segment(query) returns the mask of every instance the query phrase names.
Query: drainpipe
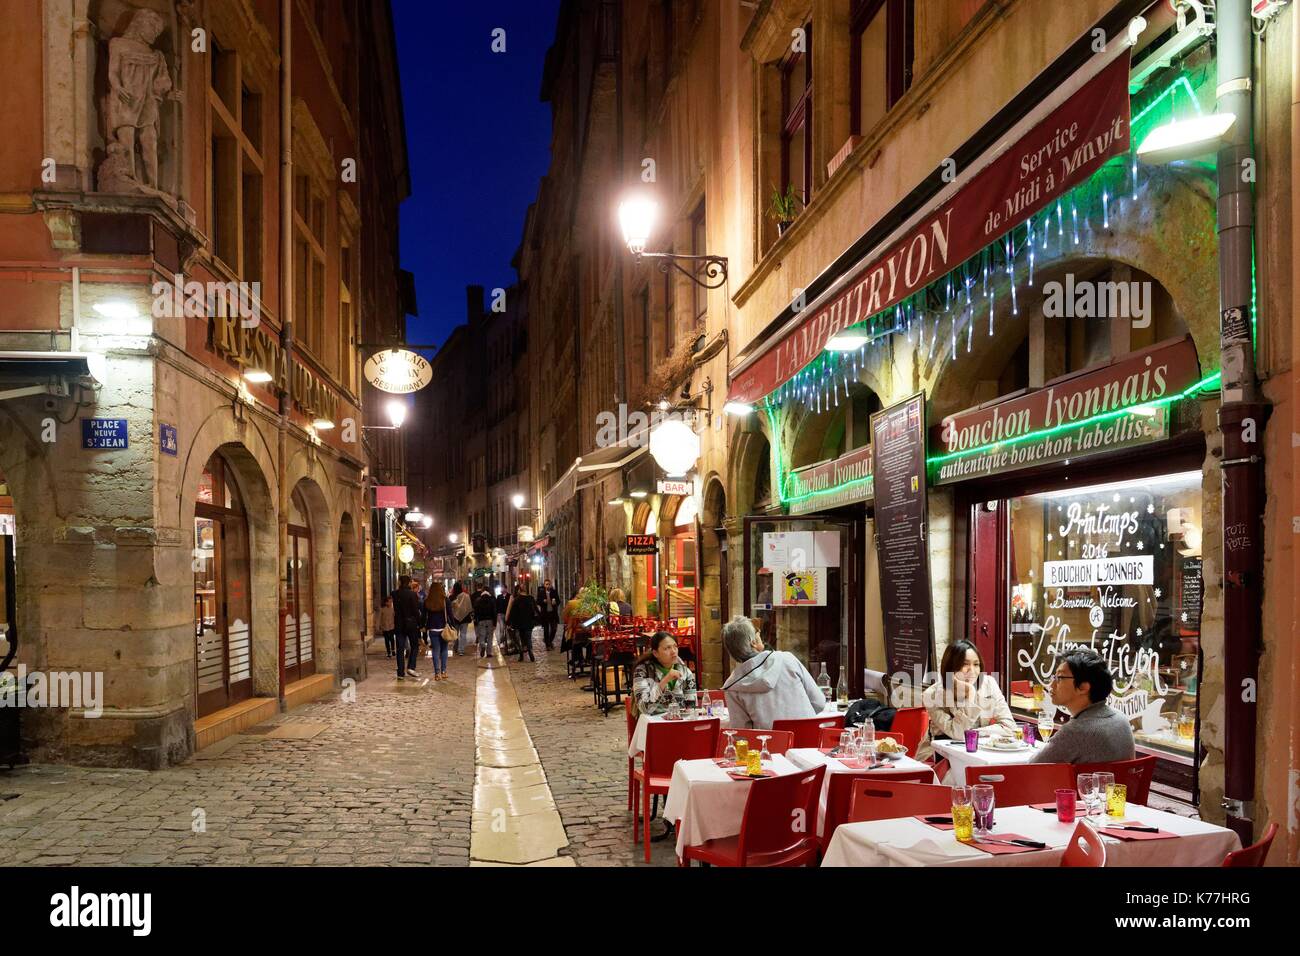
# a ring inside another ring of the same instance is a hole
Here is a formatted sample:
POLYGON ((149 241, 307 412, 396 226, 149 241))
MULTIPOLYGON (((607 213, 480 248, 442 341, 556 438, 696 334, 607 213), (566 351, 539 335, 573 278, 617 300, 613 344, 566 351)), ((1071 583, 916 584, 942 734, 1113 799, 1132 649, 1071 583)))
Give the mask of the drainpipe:
POLYGON ((1258 664, 1262 645, 1261 622, 1263 549, 1263 427, 1270 409, 1261 399, 1256 375, 1252 328, 1253 195, 1242 171, 1252 152, 1253 93, 1251 17, 1247 0, 1220 0, 1217 6, 1218 109, 1237 118, 1218 154, 1218 233, 1221 322, 1221 401, 1218 424, 1223 437, 1222 482, 1222 550, 1224 617, 1225 776, 1223 802, 1227 825, 1238 833, 1244 845, 1252 842, 1255 792, 1258 664))
MULTIPOLYGON (((291 407, 294 297, 293 246, 292 53, 293 0, 281 0, 281 57, 280 136, 281 169, 280 182, 280 315, 283 386, 279 399, 278 434, 278 556, 288 555, 287 519, 289 508, 290 491, 286 486, 288 455, 289 411, 291 407)), ((279 695, 283 701, 285 685, 284 657, 285 627, 285 610, 287 606, 287 578, 279 576, 284 564, 282 558, 277 564, 279 607, 279 695)))

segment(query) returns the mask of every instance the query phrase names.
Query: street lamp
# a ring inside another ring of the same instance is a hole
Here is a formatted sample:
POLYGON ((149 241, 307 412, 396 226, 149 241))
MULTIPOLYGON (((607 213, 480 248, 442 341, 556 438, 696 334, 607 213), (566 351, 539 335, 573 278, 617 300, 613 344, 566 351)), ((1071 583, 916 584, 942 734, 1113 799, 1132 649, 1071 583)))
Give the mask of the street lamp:
POLYGON ((391 399, 386 404, 386 412, 390 422, 394 428, 400 428, 406 419, 408 408, 406 403, 398 399, 391 399))
POLYGON ((618 218, 625 242, 638 263, 642 258, 659 259, 659 270, 666 275, 670 267, 675 269, 698 285, 707 289, 716 289, 725 284, 728 277, 728 261, 726 257, 711 255, 692 255, 644 251, 658 216, 658 204, 646 195, 639 194, 626 197, 618 206, 618 218), (689 264, 690 268, 683 267, 682 262, 689 264))
POLYGON ((434 520, 432 516, 424 516, 421 523, 423 528, 427 529, 433 526, 434 520))
POLYGON ((414 507, 406 512, 405 519, 408 524, 414 524, 422 521, 425 517, 418 507, 414 507))
POLYGON ((517 493, 511 497, 512 503, 516 509, 522 510, 525 502, 525 498, 521 493, 517 493))
POLYGON ((659 423, 650 433, 649 446, 650 454, 669 477, 682 477, 697 463, 700 453, 700 438, 690 426, 680 419, 670 418, 659 423))
POLYGON ((448 535, 448 539, 451 544, 456 544, 459 540, 459 534, 453 532, 448 535))

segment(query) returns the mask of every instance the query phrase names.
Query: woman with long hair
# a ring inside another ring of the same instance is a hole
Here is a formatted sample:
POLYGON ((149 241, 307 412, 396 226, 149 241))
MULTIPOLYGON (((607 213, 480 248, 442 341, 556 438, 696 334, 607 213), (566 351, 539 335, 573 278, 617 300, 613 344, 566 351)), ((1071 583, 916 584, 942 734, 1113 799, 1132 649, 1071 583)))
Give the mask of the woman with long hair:
POLYGON ((1014 732, 1016 724, 1008 705, 995 679, 982 671, 982 661, 974 644, 964 639, 949 643, 942 657, 940 667, 940 680, 924 690, 922 700, 929 713, 931 736, 962 740, 967 730, 978 729, 983 735, 997 729, 1014 732))
POLYGON ((436 581, 431 585, 424 604, 427 615, 428 636, 431 648, 430 652, 434 665, 434 681, 447 680, 446 672, 449 643, 445 638, 444 632, 447 622, 446 610, 447 600, 443 583, 436 581))
POLYGON ((696 678, 686 663, 680 660, 677 642, 670 634, 661 631, 653 634, 649 649, 635 662, 632 673, 632 694, 640 715, 656 715, 666 712, 674 696, 684 696, 694 693, 697 687, 696 678))

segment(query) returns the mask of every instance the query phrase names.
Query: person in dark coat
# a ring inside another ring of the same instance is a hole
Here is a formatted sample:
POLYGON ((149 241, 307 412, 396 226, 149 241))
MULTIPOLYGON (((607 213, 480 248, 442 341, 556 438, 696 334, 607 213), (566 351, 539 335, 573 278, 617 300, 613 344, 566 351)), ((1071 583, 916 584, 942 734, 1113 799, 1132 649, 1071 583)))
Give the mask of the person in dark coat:
POLYGON ((400 681, 408 674, 419 677, 416 668, 419 651, 419 635, 422 607, 419 595, 410 576, 402 575, 399 579, 399 587, 393 594, 394 609, 397 628, 397 676, 400 681))
POLYGON ((544 636, 544 645, 548 651, 552 649, 559 617, 560 601, 557 590, 553 587, 550 579, 546 579, 537 591, 536 602, 539 618, 543 628, 544 636))
POLYGON ((520 645, 519 661, 522 662, 525 649, 531 662, 535 661, 532 648, 532 633, 537 621, 537 608, 533 597, 521 587, 517 585, 511 602, 507 625, 515 629, 520 645))

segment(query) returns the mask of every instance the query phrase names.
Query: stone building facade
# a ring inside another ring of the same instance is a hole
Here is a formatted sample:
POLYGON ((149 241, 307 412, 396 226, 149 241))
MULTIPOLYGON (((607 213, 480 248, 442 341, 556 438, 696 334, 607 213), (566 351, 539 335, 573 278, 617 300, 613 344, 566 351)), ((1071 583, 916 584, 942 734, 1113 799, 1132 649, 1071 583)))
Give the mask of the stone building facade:
POLYGON ((111 3, 86 0, 25 0, 8 6, 0 44, 4 115, 12 133, 0 150, 0 325, 6 398, 0 405, 0 466, 12 500, 16 584, 9 642, 28 671, 102 674, 102 714, 81 705, 25 709, 21 715, 24 745, 31 758, 154 768, 183 760, 197 748, 365 675, 366 587, 371 498, 360 344, 401 334, 403 303, 396 260, 397 205, 409 190, 391 21, 387 5, 324 1, 111 3))
MULTIPOLYGON (((1209 44, 1182 42, 1170 63, 1149 58, 1180 32, 1169 5, 1093 0, 1054 6, 1048 18, 1032 0, 772 0, 752 5, 647 2, 564 4, 543 90, 554 106, 553 164, 527 222, 521 265, 534 341, 579 369, 576 401, 556 397, 569 383, 561 371, 534 386, 533 471, 548 527, 567 521, 578 533, 553 539, 548 558, 577 568, 565 585, 591 578, 627 588, 640 612, 674 573, 669 541, 693 538, 704 685, 717 686, 729 669, 717 639, 721 620, 738 612, 761 620, 766 640, 846 677, 854 694, 890 661, 872 480, 860 477, 878 412, 924 396, 930 667, 953 640, 970 639, 1030 709, 1044 679, 1028 638, 1045 635, 1048 561, 1086 560, 1065 547, 1117 548, 1026 529, 1029 513, 1074 503, 1096 515, 1131 498, 1159 574, 1119 610, 1099 603, 1093 641, 1114 651, 1128 706, 1146 705, 1149 723, 1133 713, 1140 746, 1158 757, 1158 785, 1197 802, 1203 817, 1222 821, 1229 694, 1255 694, 1226 684, 1222 499, 1224 438, 1219 428, 1220 310, 1213 154, 1174 164, 1137 163, 1132 151, 1156 125, 1214 111, 1217 61, 1209 44), (889 290, 888 245, 1028 136, 1102 70, 1096 55, 1131 62, 1121 128, 1131 142, 1072 190, 1007 232, 990 225, 983 248, 937 269, 897 310, 858 308, 852 323, 831 310, 842 290, 866 276, 865 297, 889 290), (964 479, 942 433, 1088 385, 1117 394, 1132 362, 1181 368, 1177 395, 1155 407, 1128 400, 1121 416, 1155 421, 1093 454, 1078 449, 1034 468, 992 464, 977 481, 964 479), (597 414, 626 405, 648 413, 656 402, 693 409, 701 443, 690 522, 679 526, 676 495, 630 497, 647 457, 599 448, 597 414), (833 530, 842 552, 824 605, 813 610, 775 607, 764 565, 765 534, 833 530), (726 256, 727 283, 710 290, 625 248, 614 210, 631 193, 653 196, 661 216, 646 251, 726 256), (1058 313, 1045 284, 1075 283, 1139 289, 1148 297, 1140 321, 1058 313), (657 533, 660 566, 624 555, 624 534, 657 533), (864 330, 867 342, 843 353, 824 352, 834 324, 864 330), (728 397, 755 411, 723 417, 728 397), (777 216, 774 195, 794 200, 777 216)), ((1295 71, 1295 11, 1286 9, 1255 36, 1256 367, 1272 415, 1261 439, 1265 463, 1264 628, 1255 727, 1296 726, 1291 640, 1294 629, 1292 379, 1292 145, 1287 97, 1295 71)), ((1294 819, 1296 757, 1288 736, 1256 732, 1255 822, 1294 819)))

